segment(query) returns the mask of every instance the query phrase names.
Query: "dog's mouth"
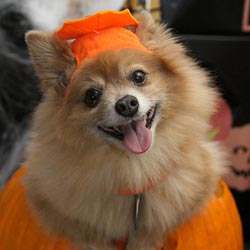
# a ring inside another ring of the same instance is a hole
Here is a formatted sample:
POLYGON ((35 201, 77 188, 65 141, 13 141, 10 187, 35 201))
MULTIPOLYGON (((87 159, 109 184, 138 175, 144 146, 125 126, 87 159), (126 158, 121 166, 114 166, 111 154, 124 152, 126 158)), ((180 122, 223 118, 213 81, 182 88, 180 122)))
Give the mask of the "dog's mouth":
POLYGON ((232 171, 233 171, 235 175, 247 178, 250 178, 250 170, 237 170, 234 166, 230 166, 232 171))
POLYGON ((152 142, 152 133, 150 129, 151 129, 156 113, 157 108, 157 104, 156 106, 150 108, 146 114, 142 117, 138 119, 132 121, 128 123, 119 125, 106 127, 102 126, 97 127, 105 133, 112 137, 122 141, 127 149, 128 149, 132 152, 138 154, 146 152, 149 149, 152 142))

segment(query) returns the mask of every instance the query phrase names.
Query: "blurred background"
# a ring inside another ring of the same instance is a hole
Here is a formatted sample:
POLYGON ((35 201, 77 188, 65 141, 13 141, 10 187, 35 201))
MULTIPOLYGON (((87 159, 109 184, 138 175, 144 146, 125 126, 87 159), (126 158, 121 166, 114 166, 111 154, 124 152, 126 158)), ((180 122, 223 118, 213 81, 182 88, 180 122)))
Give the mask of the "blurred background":
POLYGON ((187 48, 187 53, 197 60, 199 64, 210 72, 215 84, 219 89, 222 97, 217 114, 211 120, 216 129, 215 139, 221 141, 226 147, 230 155, 229 173, 223 178, 230 187, 234 196, 242 219, 246 249, 250 249, 250 121, 250 0, 212 0, 208 1, 192 0, 107 0, 103 1, 91 0, 0 0, 0 43, 1 47, 0 54, 0 190, 24 160, 24 149, 28 139, 28 134, 32 113, 41 98, 38 82, 33 70, 24 40, 24 34, 31 29, 38 29, 46 31, 52 31, 60 26, 65 19, 75 19, 106 9, 120 10, 128 7, 133 13, 145 9, 149 10, 157 22, 167 24, 167 28, 171 28, 178 38, 179 42, 184 44, 187 48))

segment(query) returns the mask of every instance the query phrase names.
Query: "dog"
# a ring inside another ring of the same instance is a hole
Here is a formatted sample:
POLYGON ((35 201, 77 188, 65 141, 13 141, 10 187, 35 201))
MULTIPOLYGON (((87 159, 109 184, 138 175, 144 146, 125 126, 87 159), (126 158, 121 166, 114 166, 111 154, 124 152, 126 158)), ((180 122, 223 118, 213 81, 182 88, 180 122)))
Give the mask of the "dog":
MULTIPOLYGON (((225 155, 219 144, 209 139, 210 124, 209 120, 216 108, 219 96, 218 92, 212 85, 208 73, 199 67, 195 61, 187 56, 185 50, 164 26, 156 24, 149 13, 142 12, 137 15, 138 25, 128 30, 139 41, 136 48, 107 49, 81 61, 72 51, 72 47, 69 41, 65 41, 56 33, 48 33, 33 31, 27 33, 26 40, 43 92, 43 99, 35 112, 32 134, 32 140, 27 150, 27 174, 25 182, 30 204, 46 228, 55 234, 66 235, 72 242, 87 249, 115 250, 113 242, 122 239, 127 239, 126 250, 152 250, 162 242, 164 234, 173 230, 203 208, 215 190, 225 165, 225 155)), ((100 31, 95 31, 97 38, 100 31)))

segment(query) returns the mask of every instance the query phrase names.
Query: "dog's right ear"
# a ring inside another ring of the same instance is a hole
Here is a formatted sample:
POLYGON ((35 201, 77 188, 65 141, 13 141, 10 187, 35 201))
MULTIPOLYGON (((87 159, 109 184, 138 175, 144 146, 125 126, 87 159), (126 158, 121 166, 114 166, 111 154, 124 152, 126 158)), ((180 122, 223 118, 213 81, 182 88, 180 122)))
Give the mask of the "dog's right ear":
POLYGON ((65 42, 59 39, 56 34, 49 34, 44 32, 36 31, 31 31, 26 34, 25 38, 35 69, 37 74, 41 81, 42 85, 42 90, 45 91, 49 88, 54 87, 59 94, 64 95, 65 90, 76 67, 76 62, 73 53, 72 53, 69 45, 65 42))

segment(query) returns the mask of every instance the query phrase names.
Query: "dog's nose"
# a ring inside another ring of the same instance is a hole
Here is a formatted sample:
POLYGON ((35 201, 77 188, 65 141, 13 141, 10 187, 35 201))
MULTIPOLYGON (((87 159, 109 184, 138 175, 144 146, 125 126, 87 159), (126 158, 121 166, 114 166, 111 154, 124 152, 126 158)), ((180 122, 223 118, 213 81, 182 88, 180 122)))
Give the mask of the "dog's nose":
POLYGON ((131 95, 128 95, 118 100, 115 106, 115 109, 118 114, 123 116, 126 117, 130 117, 134 116, 137 112, 139 107, 139 103, 136 97, 135 97, 131 95))

